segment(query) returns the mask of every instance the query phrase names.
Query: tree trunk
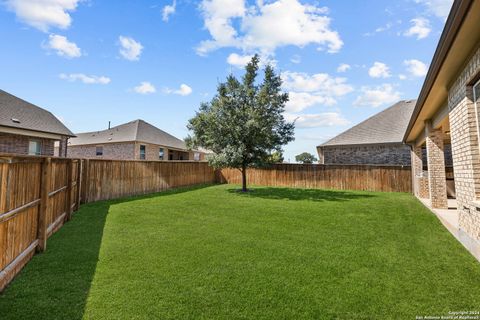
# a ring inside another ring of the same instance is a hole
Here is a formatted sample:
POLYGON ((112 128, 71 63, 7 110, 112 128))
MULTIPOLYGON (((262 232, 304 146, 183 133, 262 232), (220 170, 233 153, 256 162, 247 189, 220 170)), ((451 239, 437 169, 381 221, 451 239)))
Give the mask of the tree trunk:
POLYGON ((242 171, 241 169, 242 175, 242 192, 247 192, 247 183, 246 166, 242 166, 242 171))

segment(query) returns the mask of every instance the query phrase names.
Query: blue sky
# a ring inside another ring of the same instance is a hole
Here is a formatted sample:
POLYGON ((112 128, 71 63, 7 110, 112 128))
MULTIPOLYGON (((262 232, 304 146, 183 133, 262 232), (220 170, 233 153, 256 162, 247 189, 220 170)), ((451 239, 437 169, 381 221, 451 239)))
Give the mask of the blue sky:
POLYGON ((415 99, 418 95, 450 7, 452 0, 343 1, 323 0, 313 1, 291 0, 264 1, 226 0, 111 1, 89 0, 0 0, 0 36, 3 40, 0 52, 0 88, 47 109, 54 113, 74 132, 92 131, 106 129, 109 120, 114 125, 141 118, 181 138, 187 135, 186 122, 192 117, 202 101, 208 101, 215 94, 216 86, 231 72, 240 76, 244 64, 252 54, 259 53, 264 61, 273 63, 284 79, 284 90, 290 92, 291 100, 287 106, 286 119, 297 119, 296 140, 285 147, 285 159, 293 161, 295 155, 304 151, 315 153, 315 146, 402 99, 415 99))

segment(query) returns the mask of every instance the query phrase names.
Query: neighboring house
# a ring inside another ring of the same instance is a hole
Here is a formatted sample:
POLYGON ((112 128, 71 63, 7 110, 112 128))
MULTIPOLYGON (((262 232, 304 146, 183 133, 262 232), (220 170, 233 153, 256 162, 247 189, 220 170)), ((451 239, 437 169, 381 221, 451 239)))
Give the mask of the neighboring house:
POLYGON ((106 130, 76 134, 76 137, 69 140, 68 153, 69 157, 104 159, 133 160, 187 160, 200 161, 205 159, 205 153, 197 150, 188 150, 184 141, 177 138, 142 120, 135 120, 106 130))
POLYGON ((0 89, 0 153, 8 153, 25 155, 66 156, 67 140, 75 135, 69 129, 62 124, 52 113, 21 99, 0 89), (55 142, 59 143, 58 153, 54 155, 54 148, 55 142))
POLYGON ((398 102, 392 106, 373 116, 317 147, 320 164, 364 164, 387 165, 410 165, 410 147, 402 142, 403 137, 415 105, 415 100, 407 100, 398 102))
POLYGON ((451 143, 458 215, 457 235, 469 249, 476 243, 477 251, 480 258, 480 163, 479 140, 480 127, 479 123, 480 99, 480 0, 455 0, 440 39, 403 140, 412 146, 413 189, 416 195, 421 198, 424 185, 428 190, 422 197, 427 197, 432 208, 448 209, 444 148, 446 144, 451 143), (421 150, 426 147, 427 151, 427 159, 423 159, 421 150), (423 170, 427 166, 427 173, 423 170))

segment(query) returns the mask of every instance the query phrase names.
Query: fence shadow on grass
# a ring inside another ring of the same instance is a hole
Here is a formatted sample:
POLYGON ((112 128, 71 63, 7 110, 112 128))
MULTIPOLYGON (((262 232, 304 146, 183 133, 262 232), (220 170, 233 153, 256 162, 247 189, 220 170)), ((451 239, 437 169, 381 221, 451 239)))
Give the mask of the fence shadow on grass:
POLYGON ((82 206, 69 223, 66 224, 47 241, 47 249, 44 253, 36 255, 6 289, 0 297, 0 313, 7 319, 81 319, 92 280, 94 276, 103 234, 104 225, 111 205, 107 202, 102 203, 94 203, 82 206))
POLYGON ((364 198, 369 198, 376 197, 376 195, 357 192, 334 190, 312 189, 307 189, 271 187, 262 187, 256 188, 250 188, 248 192, 242 192, 237 188, 228 189, 228 192, 236 194, 243 197, 260 198, 278 200, 286 200, 299 201, 304 200, 321 202, 326 201, 336 201, 340 202, 364 198))
POLYGON ((47 241, 47 249, 44 253, 36 255, 6 289, 0 295, 0 319, 65 319, 74 320, 83 318, 85 308, 91 285, 94 278, 103 236, 104 226, 111 206, 116 204, 181 193, 207 187, 212 185, 199 185, 201 186, 188 187, 168 190, 158 193, 141 196, 84 204, 74 215, 71 221, 67 223, 47 241))

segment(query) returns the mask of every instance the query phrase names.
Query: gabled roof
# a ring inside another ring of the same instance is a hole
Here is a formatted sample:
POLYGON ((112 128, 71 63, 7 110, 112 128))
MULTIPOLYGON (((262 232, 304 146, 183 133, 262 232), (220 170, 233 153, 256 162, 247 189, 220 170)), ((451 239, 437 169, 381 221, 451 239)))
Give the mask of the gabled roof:
POLYGON ((326 142, 319 146, 332 146, 349 145, 370 144, 401 143, 413 111, 416 101, 414 100, 402 100, 362 122, 326 142))
POLYGON ((140 119, 116 126, 106 130, 82 133, 78 133, 76 137, 69 140, 69 145, 72 146, 78 145, 99 144, 122 142, 142 142, 160 145, 183 150, 187 149, 185 142, 154 126, 140 119))
POLYGON ((3 126, 15 128, 55 134, 67 136, 74 136, 74 134, 60 121, 50 112, 8 93, 0 89, 0 126, 3 126))

